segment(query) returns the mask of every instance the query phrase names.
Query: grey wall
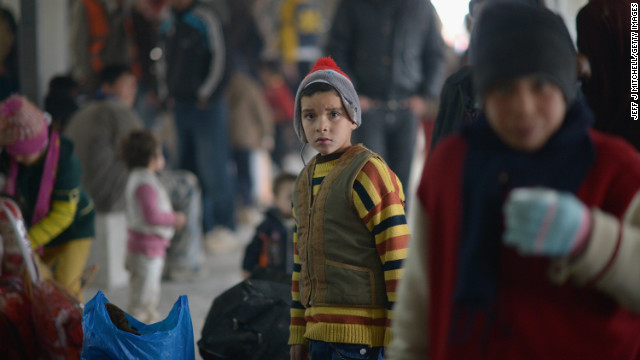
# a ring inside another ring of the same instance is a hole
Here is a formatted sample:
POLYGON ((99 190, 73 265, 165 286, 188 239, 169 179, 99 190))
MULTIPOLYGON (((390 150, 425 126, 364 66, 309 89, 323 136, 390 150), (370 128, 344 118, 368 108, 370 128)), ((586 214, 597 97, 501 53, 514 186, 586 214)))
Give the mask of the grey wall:
POLYGON ((20 38, 20 48, 21 84, 23 93, 33 101, 41 104, 45 95, 49 79, 54 75, 68 71, 70 61, 68 40, 69 24, 69 6, 70 0, 1 0, 0 4, 8 8, 14 15, 19 24, 20 38))

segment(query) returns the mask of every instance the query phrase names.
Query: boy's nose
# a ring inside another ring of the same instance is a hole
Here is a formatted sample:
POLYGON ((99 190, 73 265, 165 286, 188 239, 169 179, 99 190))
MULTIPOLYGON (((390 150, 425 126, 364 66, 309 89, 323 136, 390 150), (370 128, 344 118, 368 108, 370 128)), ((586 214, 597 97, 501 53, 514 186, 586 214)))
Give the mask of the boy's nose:
POLYGON ((320 119, 317 130, 320 132, 324 132, 328 131, 329 122, 328 119, 327 119, 323 117, 323 118, 320 119))
POLYGON ((525 116, 529 115, 534 112, 535 108, 535 100, 534 95, 529 92, 525 90, 519 90, 514 97, 514 108, 518 111, 521 116, 525 116))

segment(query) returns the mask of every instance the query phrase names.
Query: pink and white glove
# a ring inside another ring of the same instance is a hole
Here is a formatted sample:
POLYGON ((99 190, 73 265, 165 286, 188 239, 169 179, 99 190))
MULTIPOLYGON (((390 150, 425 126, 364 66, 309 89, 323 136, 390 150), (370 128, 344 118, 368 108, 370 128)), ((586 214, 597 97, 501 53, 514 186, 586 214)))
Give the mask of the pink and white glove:
POLYGON ((562 256, 574 255, 586 246, 591 230, 592 218, 589 209, 571 193, 542 188, 519 188, 512 190, 503 208, 505 219, 505 229, 503 240, 505 244, 516 248, 520 254, 527 255, 562 256))

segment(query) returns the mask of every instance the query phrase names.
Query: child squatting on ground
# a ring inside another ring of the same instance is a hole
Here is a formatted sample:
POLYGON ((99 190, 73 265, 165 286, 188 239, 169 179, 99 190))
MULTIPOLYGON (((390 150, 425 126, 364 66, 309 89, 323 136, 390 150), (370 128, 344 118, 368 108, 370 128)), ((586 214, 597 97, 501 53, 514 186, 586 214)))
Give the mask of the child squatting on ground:
POLYGON ((300 360, 309 357, 314 360, 342 357, 364 359, 383 359, 383 348, 390 340, 390 324, 395 297, 396 285, 402 274, 402 261, 406 257, 409 234, 404 211, 404 195, 400 181, 381 158, 363 146, 351 144, 351 134, 361 123, 361 113, 358 97, 351 81, 330 58, 321 58, 302 81, 296 94, 294 128, 299 139, 319 152, 306 166, 298 177, 293 202, 293 212, 296 223, 294 234, 294 270, 292 278, 292 298, 290 335, 291 359, 300 360))
POLYGON ((460 133, 445 139, 436 147, 424 170, 412 219, 412 241, 393 321, 394 339, 388 350, 389 359, 625 359, 640 359, 640 158, 633 147, 622 139, 589 129, 594 117, 582 98, 576 96, 576 56, 572 41, 561 18, 547 10, 517 3, 486 5, 472 34, 474 84, 482 102, 484 114, 460 133))
POLYGON ((252 240, 246 248, 242 266, 244 278, 248 278, 256 269, 265 268, 276 271, 282 275, 291 275, 293 268, 292 232, 293 228, 292 201, 297 175, 286 173, 280 173, 273 182, 274 205, 265 212, 264 219, 258 226, 252 240))
POLYGON ((169 196, 155 173, 164 168, 165 162, 159 142, 150 130, 136 129, 127 134, 120 142, 120 152, 127 167, 130 171, 125 191, 128 236, 127 247, 126 267, 130 274, 130 292, 128 312, 137 319, 146 323, 157 321, 160 317, 156 310, 160 297, 160 288, 166 250, 176 229, 182 228, 186 222, 184 214, 173 211, 169 196))
POLYGON ((88 258, 94 232, 94 209, 92 201, 80 186, 82 170, 79 162, 73 153, 73 142, 60 136, 55 129, 48 129, 47 116, 23 96, 13 95, 0 105, 0 131, 2 135, 2 143, 5 147, 0 159, 0 169, 7 177, 4 189, 5 193, 17 199, 22 211, 32 248, 39 253, 45 266, 40 269, 41 274, 49 275, 48 267, 53 271, 53 275, 57 281, 68 289, 82 302, 83 298, 81 288, 81 277, 88 258))

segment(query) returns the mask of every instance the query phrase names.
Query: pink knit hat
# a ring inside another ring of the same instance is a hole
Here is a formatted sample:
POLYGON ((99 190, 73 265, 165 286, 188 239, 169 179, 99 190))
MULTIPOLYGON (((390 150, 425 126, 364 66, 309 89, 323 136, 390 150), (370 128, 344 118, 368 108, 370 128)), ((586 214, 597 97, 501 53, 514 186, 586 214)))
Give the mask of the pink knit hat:
POLYGON ((0 104, 0 131, 4 131, 9 133, 11 138, 15 139, 14 143, 6 147, 7 152, 12 156, 25 155, 30 155, 38 152, 44 149, 47 143, 48 137, 48 132, 47 115, 41 111, 24 96, 14 95, 9 98, 0 104))

